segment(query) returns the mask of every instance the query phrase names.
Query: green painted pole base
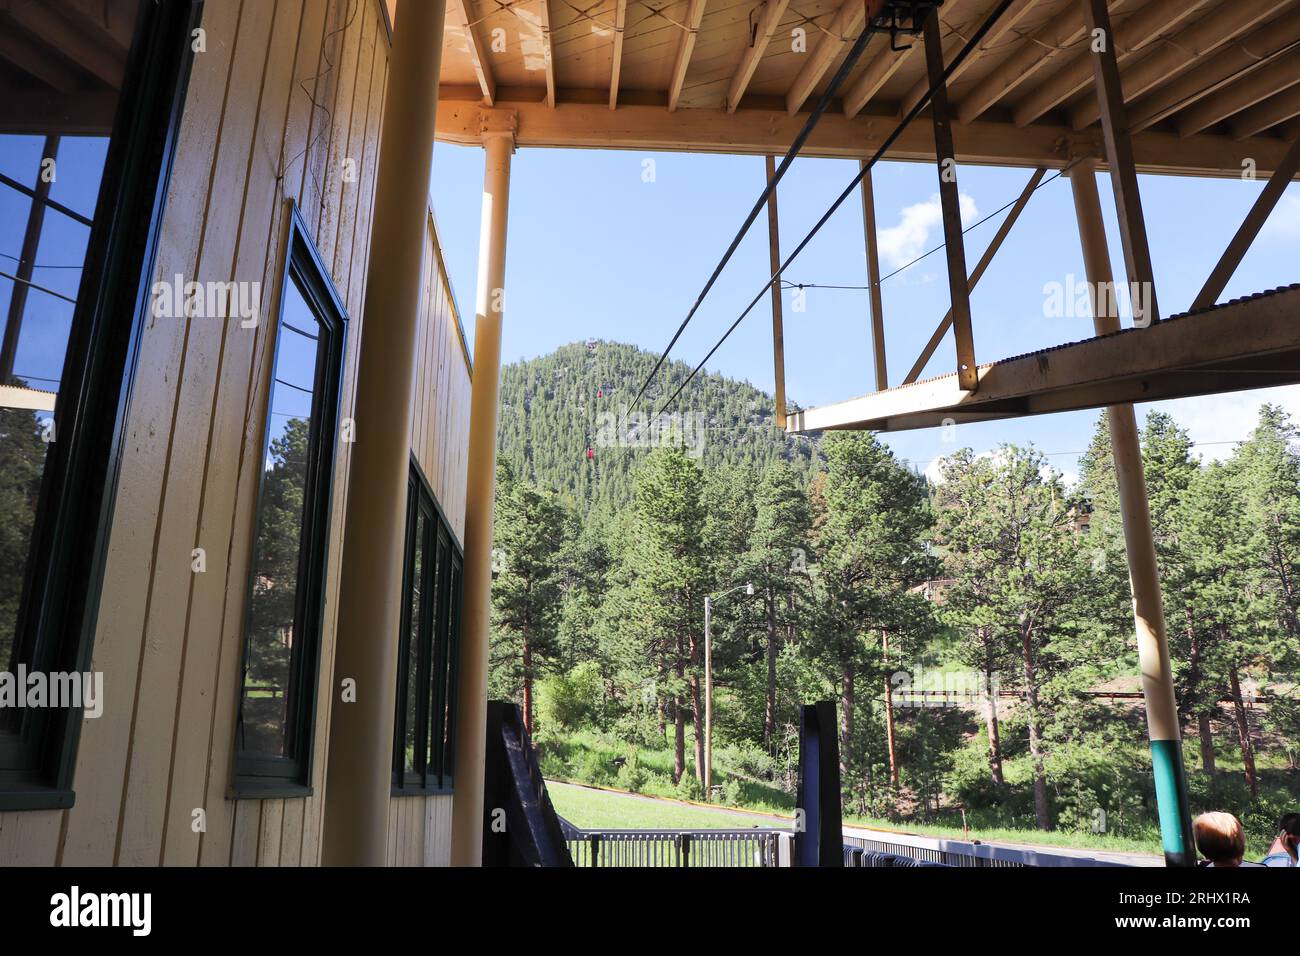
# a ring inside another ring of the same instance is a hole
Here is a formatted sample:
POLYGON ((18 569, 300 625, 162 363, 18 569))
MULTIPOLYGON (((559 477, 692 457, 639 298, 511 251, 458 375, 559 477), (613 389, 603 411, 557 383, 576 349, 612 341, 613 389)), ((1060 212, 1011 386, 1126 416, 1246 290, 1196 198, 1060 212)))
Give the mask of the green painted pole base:
POLYGON ((1180 740, 1151 740, 1151 750, 1160 830, 1167 867, 1195 867, 1197 862, 1187 792, 1187 781, 1180 740))

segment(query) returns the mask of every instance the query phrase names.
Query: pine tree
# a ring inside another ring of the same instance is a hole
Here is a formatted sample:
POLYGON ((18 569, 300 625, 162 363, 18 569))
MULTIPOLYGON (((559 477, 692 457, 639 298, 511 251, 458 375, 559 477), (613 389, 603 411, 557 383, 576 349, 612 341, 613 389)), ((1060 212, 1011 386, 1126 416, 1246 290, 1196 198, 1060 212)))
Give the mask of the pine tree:
POLYGON ((771 751, 774 746, 777 716, 777 662, 784 632, 788 634, 796 625, 800 606, 806 599, 808 586, 806 545, 810 526, 808 502, 797 476, 786 463, 775 463, 768 466, 754 494, 757 511, 746 550, 740 562, 744 578, 753 584, 761 598, 766 635, 765 654, 765 705, 763 725, 763 744, 771 751))
POLYGON ((1005 444, 990 456, 976 456, 967 448, 944 460, 942 482, 936 490, 939 514, 938 542, 944 548, 947 567, 956 580, 948 596, 951 618, 966 627, 972 658, 995 652, 998 658, 1018 653, 1032 764, 1035 816, 1041 830, 1054 827, 1047 786, 1047 724, 1053 713, 1052 701, 1044 696, 1049 680, 1062 668, 1062 656, 1054 642, 1067 639, 1081 615, 1078 600, 1087 595, 1088 565, 1087 548, 1077 527, 1077 503, 1067 498, 1057 473, 1048 471, 1042 454, 1005 444), (984 643, 991 639, 1000 642, 991 648, 984 643))
POLYGON ((928 602, 908 589, 932 576, 933 568, 924 550, 923 539, 933 523, 925 478, 900 464, 890 449, 869 432, 839 432, 828 435, 823 442, 828 464, 825 481, 815 490, 814 505, 825 510, 814 514, 812 545, 818 559, 814 581, 816 611, 810 618, 809 652, 821 665, 828 680, 840 688, 841 773, 846 782, 863 761, 854 750, 858 679, 886 680, 878 640, 882 632, 914 628, 931 614, 928 602))
POLYGON ((560 548, 567 522, 564 510, 551 495, 539 491, 528 482, 516 480, 508 464, 500 464, 497 473, 494 532, 496 575, 492 589, 492 615, 493 655, 501 662, 495 670, 508 675, 521 691, 525 728, 534 733, 534 685, 540 673, 558 654, 557 634, 560 615, 561 573, 559 565, 560 548))

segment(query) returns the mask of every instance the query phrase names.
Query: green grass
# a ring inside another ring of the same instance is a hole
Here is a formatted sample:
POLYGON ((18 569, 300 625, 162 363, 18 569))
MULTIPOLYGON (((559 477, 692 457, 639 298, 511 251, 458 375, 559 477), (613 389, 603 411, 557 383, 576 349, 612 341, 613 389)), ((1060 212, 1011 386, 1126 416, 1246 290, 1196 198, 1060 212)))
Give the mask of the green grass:
POLYGON ((586 829, 717 829, 779 826, 780 822, 768 817, 741 814, 737 812, 704 808, 664 799, 652 799, 550 782, 548 791, 557 812, 575 826, 586 829))

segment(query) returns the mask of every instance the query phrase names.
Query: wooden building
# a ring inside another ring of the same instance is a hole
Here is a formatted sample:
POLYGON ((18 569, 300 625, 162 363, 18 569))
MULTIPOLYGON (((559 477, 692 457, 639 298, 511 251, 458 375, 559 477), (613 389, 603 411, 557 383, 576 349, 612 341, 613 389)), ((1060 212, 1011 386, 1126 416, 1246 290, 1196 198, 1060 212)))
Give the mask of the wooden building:
MULTIPOLYGON (((871 282, 878 284, 870 168, 879 159, 933 163, 939 173, 952 308, 911 373, 889 385, 878 299, 869 318, 878 352, 871 395, 790 415, 790 428, 913 427, 1088 407, 1111 407, 1163 830, 1170 861, 1185 862, 1189 849, 1176 717, 1140 460, 1129 402, 1299 381, 1296 289, 1217 306, 1228 279, 1300 164, 1300 0, 623 0, 578 6, 546 0, 53 0, 0 5, 0 296, 5 318, 0 364, 0 669, 92 676, 75 702, 0 708, 0 864, 475 864, 480 858, 492 505, 510 162, 515 148, 573 147, 730 152, 770 156, 771 193, 794 155, 857 158, 871 282), (1268 183, 1188 315, 1166 322, 1153 295, 1142 326, 1119 333, 1119 316, 1098 308, 1096 339, 1001 362, 976 361, 968 294, 1047 169, 1069 172, 1091 281, 1112 284, 1094 172, 1111 175, 1129 281, 1153 286, 1137 173, 1267 179, 1268 183), (485 176, 473 370, 425 189, 435 140, 484 146, 485 176), (1034 169, 1025 193, 980 264, 967 272, 955 182, 967 163, 1034 169), (917 382, 949 327, 956 333, 952 374, 917 382)), ((772 314, 778 413, 785 420, 779 295, 772 314)))

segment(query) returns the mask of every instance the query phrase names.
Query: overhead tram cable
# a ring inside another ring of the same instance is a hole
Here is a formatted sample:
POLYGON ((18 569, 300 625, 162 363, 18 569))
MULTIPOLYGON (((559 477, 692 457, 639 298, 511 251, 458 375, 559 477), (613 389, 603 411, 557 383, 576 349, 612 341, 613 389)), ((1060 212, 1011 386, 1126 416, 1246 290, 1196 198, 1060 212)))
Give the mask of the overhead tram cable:
POLYGON ((970 55, 1015 0, 1001 0, 996 8, 945 68, 938 81, 930 85, 923 95, 901 120, 794 250, 764 284, 759 292, 737 318, 703 359, 660 408, 655 416, 662 414, 672 404, 708 361, 781 277, 785 270, 804 249, 849 196, 855 191, 863 179, 898 139, 910 124, 929 104, 933 96, 955 71, 970 55))
POLYGON ((890 29, 890 24, 881 22, 880 9, 887 4, 879 2, 875 13, 869 19, 794 140, 759 196, 688 312, 639 390, 629 407, 635 407, 659 372, 671 351, 698 310, 779 183, 803 147, 837 92, 864 52, 870 38, 877 28, 890 29))

